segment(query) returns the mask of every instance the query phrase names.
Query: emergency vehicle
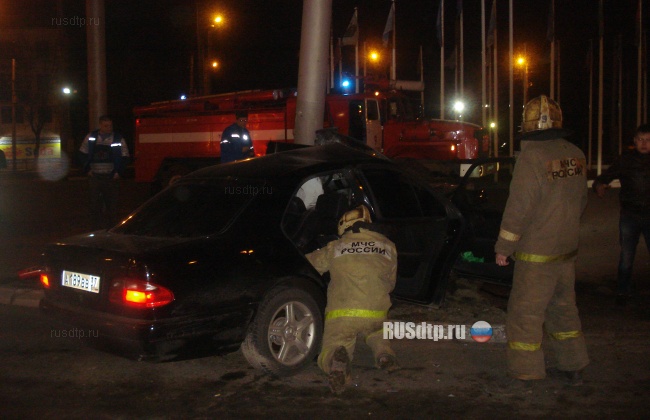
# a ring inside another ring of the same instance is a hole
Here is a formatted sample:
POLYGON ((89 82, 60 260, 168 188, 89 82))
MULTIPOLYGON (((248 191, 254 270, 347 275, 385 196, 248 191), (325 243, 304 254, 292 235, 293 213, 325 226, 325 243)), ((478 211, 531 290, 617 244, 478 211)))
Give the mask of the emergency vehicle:
MULTIPOLYGON (((244 91, 153 103, 135 108, 135 181, 150 182, 159 187, 165 186, 176 178, 201 167, 219 163, 221 132, 235 121, 235 112, 243 110, 248 111, 248 129, 253 140, 256 156, 265 155, 269 142, 293 142, 296 110, 296 90, 290 89, 244 91)), ((408 97, 399 91, 393 90, 382 91, 378 90, 354 94, 327 94, 323 127, 335 127, 341 133, 354 138, 393 158, 460 160, 489 156, 489 139, 482 128, 475 124, 450 120, 426 120, 418 117, 408 97)))

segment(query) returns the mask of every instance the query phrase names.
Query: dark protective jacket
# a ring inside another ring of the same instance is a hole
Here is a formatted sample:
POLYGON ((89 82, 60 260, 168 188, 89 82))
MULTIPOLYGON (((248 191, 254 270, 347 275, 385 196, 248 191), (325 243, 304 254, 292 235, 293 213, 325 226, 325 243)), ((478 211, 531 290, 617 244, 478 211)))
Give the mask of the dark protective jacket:
POLYGON ((574 145, 561 138, 547 139, 542 136, 535 139, 524 139, 521 143, 521 152, 517 160, 510 188, 510 193, 503 216, 500 233, 495 248, 495 252, 507 256, 514 255, 515 259, 534 262, 550 262, 574 259, 578 246, 580 217, 586 205, 587 194, 586 160, 582 151, 574 145))
POLYGON ((361 228, 357 233, 349 229, 340 239, 328 243, 328 245, 305 256, 321 275, 329 270, 331 280, 328 287, 327 296, 326 320, 343 316, 366 318, 385 318, 391 305, 389 293, 394 289, 396 280, 397 260, 397 253, 394 243, 380 233, 361 228))
POLYGON ((650 218, 650 154, 643 154, 636 150, 624 154, 602 174, 597 177, 593 185, 594 190, 598 184, 607 185, 615 179, 619 179, 621 184, 619 196, 622 213, 635 215, 650 218))

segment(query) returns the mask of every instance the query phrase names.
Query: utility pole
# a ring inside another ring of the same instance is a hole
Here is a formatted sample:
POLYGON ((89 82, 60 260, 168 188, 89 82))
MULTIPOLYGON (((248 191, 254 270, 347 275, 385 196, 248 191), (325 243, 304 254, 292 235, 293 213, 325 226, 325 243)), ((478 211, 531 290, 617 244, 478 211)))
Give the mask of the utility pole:
POLYGON ((12 157, 13 171, 15 172, 17 169, 17 150, 16 127, 16 109, 17 99, 15 90, 16 72, 16 60, 12 58, 12 74, 11 78, 12 106, 12 157))

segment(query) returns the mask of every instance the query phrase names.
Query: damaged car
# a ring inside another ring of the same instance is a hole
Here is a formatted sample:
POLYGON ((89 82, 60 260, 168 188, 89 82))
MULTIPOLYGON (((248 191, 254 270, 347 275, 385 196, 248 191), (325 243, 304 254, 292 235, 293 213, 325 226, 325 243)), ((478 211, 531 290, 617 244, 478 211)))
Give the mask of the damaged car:
POLYGON ((398 275, 393 297, 428 305, 442 304, 453 273, 506 284, 512 273, 495 265, 493 248, 507 191, 512 162, 497 159, 471 163, 463 173, 434 162, 423 165, 393 161, 351 139, 340 136, 332 143, 275 153, 257 158, 204 168, 187 175, 152 198, 111 229, 69 237, 47 246, 42 255, 40 278, 45 293, 40 305, 45 314, 77 327, 96 330, 100 339, 141 360, 170 360, 198 342, 208 342, 213 349, 234 350, 240 348, 252 366, 278 376, 291 376, 313 361, 320 349, 328 276, 321 277, 304 256, 337 237, 337 221, 344 212, 363 203, 371 210, 374 224, 396 244, 398 252, 398 275))

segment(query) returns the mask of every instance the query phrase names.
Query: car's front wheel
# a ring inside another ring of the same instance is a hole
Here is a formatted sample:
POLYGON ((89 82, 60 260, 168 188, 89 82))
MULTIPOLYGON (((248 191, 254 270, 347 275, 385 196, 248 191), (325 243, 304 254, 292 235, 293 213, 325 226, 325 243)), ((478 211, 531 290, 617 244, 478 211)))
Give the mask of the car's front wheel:
POLYGON ((265 372, 277 376, 289 376, 294 375, 314 360, 320 349, 323 327, 322 312, 314 297, 303 289, 282 287, 271 290, 260 305, 257 315, 250 325, 247 335, 241 346, 244 356, 252 366, 265 372))

